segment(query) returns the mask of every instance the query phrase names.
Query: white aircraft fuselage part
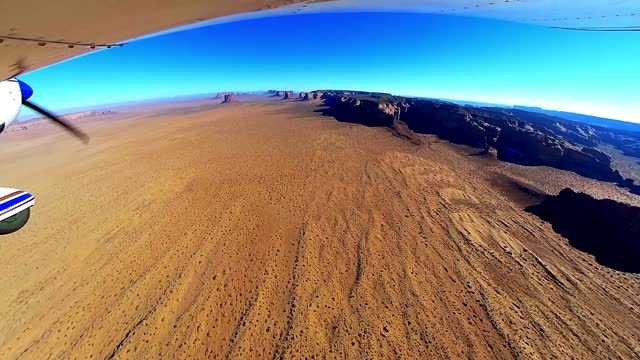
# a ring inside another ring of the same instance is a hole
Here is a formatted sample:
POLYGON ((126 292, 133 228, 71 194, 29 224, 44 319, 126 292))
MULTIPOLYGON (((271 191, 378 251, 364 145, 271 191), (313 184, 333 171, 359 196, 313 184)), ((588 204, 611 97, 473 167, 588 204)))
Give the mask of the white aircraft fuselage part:
MULTIPOLYGON (((22 228, 29 219, 30 209, 35 203, 35 199, 33 195, 27 192, 10 188, 0 188, 0 235, 4 235, 12 233, 22 228)), ((0 133, 6 130, 16 119, 21 109, 23 96, 20 82, 14 79, 5 80, 0 82, 0 133)), ((30 88, 25 85, 29 92, 30 88)))
POLYGON ((27 192, 9 188, 0 188, 0 221, 5 220, 31 207, 35 204, 35 199, 33 195, 27 192))
POLYGON ((20 86, 17 80, 13 79, 0 82, 0 133, 7 129, 15 120, 19 114, 22 103, 22 98, 20 86))

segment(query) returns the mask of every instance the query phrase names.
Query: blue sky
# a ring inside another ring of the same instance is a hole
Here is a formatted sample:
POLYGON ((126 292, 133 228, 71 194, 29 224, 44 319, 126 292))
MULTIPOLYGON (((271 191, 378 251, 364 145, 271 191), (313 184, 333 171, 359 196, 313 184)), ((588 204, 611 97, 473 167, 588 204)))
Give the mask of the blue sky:
POLYGON ((312 90, 321 88, 381 91, 397 94, 536 106, 640 122, 640 33, 573 32, 498 21, 427 14, 341 13, 288 16, 229 23, 155 37, 84 56, 23 75, 21 79, 35 89, 33 101, 59 112, 108 104, 156 98, 230 91, 245 91, 274 89, 312 90))

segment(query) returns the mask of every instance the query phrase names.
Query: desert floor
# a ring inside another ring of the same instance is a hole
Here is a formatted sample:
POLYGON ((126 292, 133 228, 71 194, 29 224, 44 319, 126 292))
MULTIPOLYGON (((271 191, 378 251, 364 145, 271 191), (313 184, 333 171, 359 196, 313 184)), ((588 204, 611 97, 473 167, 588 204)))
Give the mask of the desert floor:
POLYGON ((38 126, 0 136, 0 185, 31 191, 37 198, 30 222, 20 233, 0 237, 0 358, 64 359, 145 358, 457 358, 636 358, 640 356, 640 275, 611 270, 596 263, 593 257, 573 248, 548 225, 522 209, 536 200, 516 184, 552 194, 564 187, 638 204, 638 198, 618 188, 562 171, 539 167, 522 167, 471 154, 478 151, 424 135, 427 145, 415 146, 383 129, 343 123, 314 112, 316 105, 267 99, 223 106, 204 103, 167 104, 153 108, 139 108, 77 123, 93 137, 87 146, 50 125, 38 126))

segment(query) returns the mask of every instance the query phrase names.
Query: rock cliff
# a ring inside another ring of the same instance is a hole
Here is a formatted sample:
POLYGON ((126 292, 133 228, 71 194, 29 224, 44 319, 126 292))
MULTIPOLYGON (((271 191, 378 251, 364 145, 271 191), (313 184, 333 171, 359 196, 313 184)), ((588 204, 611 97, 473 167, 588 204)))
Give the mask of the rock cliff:
POLYGON ((605 153, 595 148, 604 135, 598 129, 588 125, 578 124, 542 114, 536 114, 518 110, 466 107, 442 101, 399 97, 384 93, 322 90, 308 93, 302 100, 323 99, 328 108, 323 112, 341 121, 357 123, 369 126, 389 127, 395 134, 409 139, 416 143, 422 142, 414 133, 433 134, 452 142, 482 149, 486 153, 492 148, 496 149, 498 158, 505 161, 532 166, 547 166, 571 171, 589 178, 620 184, 637 192, 638 187, 622 177, 620 173, 611 167, 611 158, 605 153))

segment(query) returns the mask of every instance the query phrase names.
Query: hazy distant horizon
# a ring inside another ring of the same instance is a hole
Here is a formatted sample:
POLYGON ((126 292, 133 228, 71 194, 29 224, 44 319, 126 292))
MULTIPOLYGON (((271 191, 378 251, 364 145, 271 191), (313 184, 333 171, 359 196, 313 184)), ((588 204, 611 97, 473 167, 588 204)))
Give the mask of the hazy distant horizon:
MULTIPOLYGON (((142 105, 149 103, 159 102, 193 100, 210 98, 218 93, 229 92, 244 94, 254 94, 267 93, 268 89, 263 90, 237 91, 223 90, 207 93, 186 94, 133 100, 122 102, 106 103, 60 109, 54 112, 59 115, 65 115, 79 112, 92 111, 103 111, 142 105)), ((461 105, 479 106, 509 108, 519 106, 535 108, 539 108, 543 110, 566 112, 597 117, 609 120, 619 121, 634 124, 640 124, 640 122, 637 122, 570 110, 556 109, 551 109, 539 106, 535 104, 508 104, 485 101, 473 99, 455 99, 433 96, 398 94, 390 93, 393 95, 411 98, 421 98, 432 99, 457 103, 461 105)), ((43 116, 23 107, 18 117, 17 122, 23 122, 40 118, 43 116)), ((286 89, 282 88, 277 90, 284 91, 293 91, 297 94, 301 92, 308 92, 318 90, 346 90, 344 89, 328 89, 296 90, 286 89)), ((353 91, 359 91, 389 93, 389 91, 353 89, 347 89, 353 91)))

